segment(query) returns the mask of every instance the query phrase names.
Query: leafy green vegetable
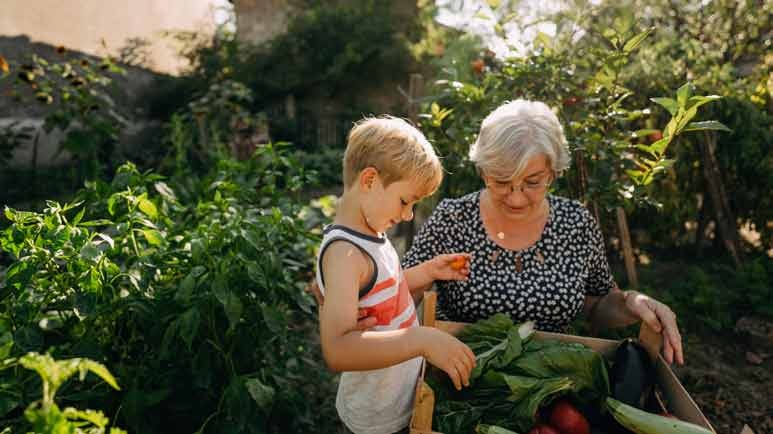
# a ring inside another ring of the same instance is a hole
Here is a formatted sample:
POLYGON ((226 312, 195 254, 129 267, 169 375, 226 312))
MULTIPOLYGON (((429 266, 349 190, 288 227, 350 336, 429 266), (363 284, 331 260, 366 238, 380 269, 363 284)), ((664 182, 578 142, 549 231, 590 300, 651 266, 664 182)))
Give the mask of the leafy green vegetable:
POLYGON ((428 376, 427 381, 436 393, 435 421, 437 430, 447 434, 472 432, 477 425, 478 431, 493 434, 502 429, 526 432, 535 424, 537 411, 560 396, 570 394, 580 402, 599 402, 609 395, 609 383, 606 366, 601 355, 580 344, 556 341, 531 339, 533 328, 530 322, 517 326, 505 314, 497 314, 488 319, 469 325, 459 336, 476 354, 477 365, 471 376, 471 387, 456 392, 447 376, 428 376))
POLYGON ((518 434, 518 433, 498 426, 481 424, 476 429, 476 434, 518 434))

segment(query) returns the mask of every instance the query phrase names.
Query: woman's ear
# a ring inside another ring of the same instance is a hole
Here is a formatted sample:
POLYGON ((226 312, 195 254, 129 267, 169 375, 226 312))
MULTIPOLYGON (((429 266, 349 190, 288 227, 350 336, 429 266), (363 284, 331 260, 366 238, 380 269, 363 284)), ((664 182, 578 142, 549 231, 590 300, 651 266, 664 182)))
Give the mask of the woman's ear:
POLYGON ((374 187, 375 183, 378 179, 378 170, 371 166, 364 169, 360 172, 359 181, 360 187, 362 191, 370 191, 374 187))

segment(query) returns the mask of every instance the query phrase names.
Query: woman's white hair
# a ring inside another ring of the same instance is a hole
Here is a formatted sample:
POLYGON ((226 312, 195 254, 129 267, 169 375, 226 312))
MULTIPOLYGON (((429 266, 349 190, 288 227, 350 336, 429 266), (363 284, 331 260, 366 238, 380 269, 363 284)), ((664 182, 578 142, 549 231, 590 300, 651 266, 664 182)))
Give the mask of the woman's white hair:
POLYGON ((567 142, 561 125, 557 117, 547 105, 539 101, 516 100, 501 105, 483 120, 477 140, 470 148, 469 157, 483 174, 500 179, 511 179, 521 174, 531 158, 541 154, 546 156, 553 171, 558 176, 571 165, 567 142))

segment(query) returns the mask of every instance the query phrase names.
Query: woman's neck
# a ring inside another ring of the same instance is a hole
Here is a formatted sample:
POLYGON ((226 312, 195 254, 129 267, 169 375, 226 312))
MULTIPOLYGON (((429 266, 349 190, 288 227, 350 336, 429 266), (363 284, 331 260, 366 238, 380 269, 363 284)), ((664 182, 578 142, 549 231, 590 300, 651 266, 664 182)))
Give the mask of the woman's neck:
POLYGON ((537 211, 533 215, 521 220, 509 219, 494 203, 487 191, 483 191, 481 201, 481 220, 485 229, 489 236, 494 242, 502 247, 513 250, 521 250, 529 247, 538 241, 541 237, 549 216, 549 204, 547 198, 543 199, 537 211))

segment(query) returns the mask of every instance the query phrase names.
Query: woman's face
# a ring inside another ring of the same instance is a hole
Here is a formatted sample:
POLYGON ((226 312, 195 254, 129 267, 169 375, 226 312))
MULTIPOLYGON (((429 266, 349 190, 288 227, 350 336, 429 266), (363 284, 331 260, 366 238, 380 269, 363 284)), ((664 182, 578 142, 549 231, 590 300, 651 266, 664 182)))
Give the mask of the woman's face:
POLYGON ((499 179, 484 175, 484 179, 490 196, 495 207, 507 219, 517 221, 527 221, 537 216, 542 210, 542 205, 549 187, 554 175, 547 158, 543 153, 530 159, 521 175, 511 179, 499 179))

